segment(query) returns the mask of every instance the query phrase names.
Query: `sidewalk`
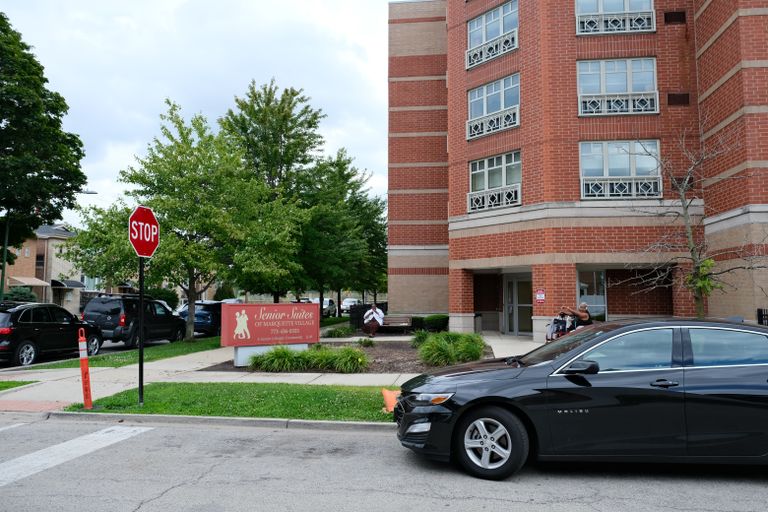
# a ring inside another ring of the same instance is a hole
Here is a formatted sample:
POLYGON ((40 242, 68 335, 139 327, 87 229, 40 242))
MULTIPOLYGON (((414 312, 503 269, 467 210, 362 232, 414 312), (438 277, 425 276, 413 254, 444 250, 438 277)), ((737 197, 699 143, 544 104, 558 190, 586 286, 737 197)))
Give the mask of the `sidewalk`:
MULTIPOLYGON (((226 371, 197 371, 233 359, 233 347, 224 347, 218 349, 190 354, 144 364, 144 383, 167 382, 187 382, 191 383, 218 382, 286 383, 301 384, 367 386, 398 386, 417 374, 383 374, 281 373, 236 372, 226 371)), ((71 404, 83 401, 80 368, 70 369, 42 370, 9 368, 0 371, 0 381, 39 381, 34 384, 0 392, 0 411, 31 412, 43 412, 60 410, 71 404)), ((90 368, 91 393, 94 400, 112 395, 138 386, 138 364, 116 368, 90 368)), ((485 332, 482 337, 492 347, 495 357, 505 357, 525 353, 540 345, 527 338, 506 336, 498 333, 485 332)), ((380 339, 395 340, 410 340, 411 336, 384 336, 380 339)), ((356 341, 358 337, 347 339, 334 339, 331 341, 356 341)))

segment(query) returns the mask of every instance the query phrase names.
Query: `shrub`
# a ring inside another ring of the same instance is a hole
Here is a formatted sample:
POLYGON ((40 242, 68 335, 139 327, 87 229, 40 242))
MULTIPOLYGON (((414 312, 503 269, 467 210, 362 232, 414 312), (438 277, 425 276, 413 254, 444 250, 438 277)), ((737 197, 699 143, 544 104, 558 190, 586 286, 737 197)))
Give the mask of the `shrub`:
POLYGON ((334 369, 340 373, 354 373, 362 371, 368 368, 369 363, 366 354, 359 349, 351 347, 345 347, 338 350, 335 355, 334 369))
POLYGON ((414 335, 411 341, 411 346, 414 348, 418 348, 425 343, 430 335, 428 331, 422 329, 414 332, 414 335))
POLYGON ((342 373, 354 373, 363 371, 368 368, 369 362, 365 353, 358 349, 351 347, 347 347, 340 349, 331 349, 324 346, 316 346, 309 350, 303 351, 297 351, 284 347, 276 347, 262 354, 258 354, 251 357, 250 369, 269 372, 296 372, 310 370, 330 370, 342 373))
POLYGON ((287 372, 300 371, 306 369, 308 361, 303 352, 296 351, 286 347, 276 347, 264 353, 252 356, 250 365, 251 369, 272 372, 287 372))
POLYGON ((332 338, 345 338, 351 336, 355 332, 354 328, 347 326, 337 327, 326 332, 325 337, 332 338))
POLYGON ((424 317, 418 316, 412 316, 411 326, 414 331, 423 330, 424 330, 424 317))
POLYGON ((448 315, 438 314, 434 315, 431 315, 424 318, 424 328, 429 331, 438 332, 447 331, 448 327, 449 319, 448 315))
POLYGON ((455 346, 446 339, 432 336, 419 349, 420 358, 427 364, 433 366, 443 366, 455 364, 456 360, 455 346))
POLYGON ((213 300, 220 301, 224 299, 232 298, 236 297, 234 289, 232 285, 225 282, 220 285, 216 290, 214 294, 213 300))
POLYGON ((447 332, 430 334, 426 340, 419 349, 420 358, 426 363, 433 366, 444 366, 454 364, 458 362, 467 362, 477 360, 481 358, 485 344, 480 336, 476 334, 467 334, 447 332))
POLYGON ((38 299, 34 292, 32 292, 30 288, 26 287, 12 287, 8 292, 4 294, 4 298, 9 301, 30 302, 37 302, 38 299))
POLYGON ((165 301, 171 308, 172 310, 176 309, 179 303, 179 297, 177 293, 173 290, 165 288, 151 288, 146 290, 146 294, 156 299, 165 301))
POLYGON ((363 347, 373 347, 375 344, 373 339, 367 338, 360 338, 356 343, 363 347))

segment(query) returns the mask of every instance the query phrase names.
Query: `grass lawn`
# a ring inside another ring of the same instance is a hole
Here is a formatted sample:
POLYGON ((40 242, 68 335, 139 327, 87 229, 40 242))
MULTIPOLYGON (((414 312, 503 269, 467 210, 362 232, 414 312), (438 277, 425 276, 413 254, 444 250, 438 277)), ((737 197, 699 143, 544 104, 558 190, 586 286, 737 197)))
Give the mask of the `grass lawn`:
POLYGON ((0 381, 0 391, 3 391, 17 387, 18 387, 33 383, 38 381, 0 381))
POLYGON ((325 327, 342 323, 349 323, 349 316, 344 316, 340 317, 330 317, 321 319, 320 327, 325 327))
MULTIPOLYGON (((220 337, 209 338, 197 339, 193 341, 182 341, 158 345, 146 345, 144 351, 144 363, 188 354, 203 351, 220 348, 220 337)), ((119 367, 138 363, 138 348, 122 352, 99 355, 89 358, 89 367, 119 367)), ((70 360, 35 366, 28 369, 43 369, 79 368, 80 364, 79 359, 75 358, 70 360)))
MULTIPOLYGON (((392 414, 381 412, 384 405, 380 387, 338 386, 247 383, 153 383, 144 387, 144 407, 138 407, 138 389, 133 389, 93 402, 99 408, 93 412, 246 417, 324 420, 369 421, 392 422, 392 414)), ((80 412, 84 411, 81 404, 74 404, 66 410, 80 412)))

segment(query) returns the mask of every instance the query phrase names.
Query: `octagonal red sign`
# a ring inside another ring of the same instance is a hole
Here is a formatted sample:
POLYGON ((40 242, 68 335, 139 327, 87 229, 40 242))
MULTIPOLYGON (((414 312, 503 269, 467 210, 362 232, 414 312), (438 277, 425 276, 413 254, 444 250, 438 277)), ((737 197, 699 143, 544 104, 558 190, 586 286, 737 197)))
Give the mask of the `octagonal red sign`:
POLYGON ((129 240, 135 251, 138 256, 149 258, 154 254, 159 244, 159 224, 153 212, 150 208, 143 206, 137 206, 129 217, 129 240))

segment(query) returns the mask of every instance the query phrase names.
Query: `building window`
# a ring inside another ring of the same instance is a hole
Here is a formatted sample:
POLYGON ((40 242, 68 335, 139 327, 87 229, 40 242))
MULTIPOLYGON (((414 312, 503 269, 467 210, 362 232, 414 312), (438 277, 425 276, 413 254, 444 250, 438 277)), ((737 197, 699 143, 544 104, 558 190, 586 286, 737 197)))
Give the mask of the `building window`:
POLYGON ((513 206, 519 206, 521 202, 521 164, 520 151, 514 152, 470 162, 469 166, 471 191, 467 194, 467 209, 469 213, 513 206))
MULTIPOLYGON (((30 249, 27 247, 25 247, 24 250, 24 255, 25 257, 29 257, 30 255, 30 249)), ((17 254, 18 256, 18 252, 17 250, 17 254)))
POLYGON ((469 21, 467 25, 468 41, 468 49, 466 53, 466 70, 518 48, 518 0, 513 0, 480 16, 469 21))
POLYGON ((580 167, 582 199, 610 199, 660 197, 662 190, 662 182, 659 170, 659 141, 628 141, 584 142, 580 143, 580 167))
POLYGON ((658 94, 656 80, 656 58, 651 58, 588 61, 578 61, 579 115, 586 116, 658 113, 658 94))
POLYGON ((606 282, 605 271, 578 271, 578 289, 579 303, 583 302, 587 303, 590 316, 593 320, 605 321, 607 316, 606 282))
POLYGON ((655 31, 655 15, 653 5, 653 0, 576 0, 577 34, 581 35, 650 32, 655 31))
POLYGON ((469 110, 469 118, 466 135, 467 140, 515 127, 519 125, 519 103, 520 99, 519 86, 519 73, 471 90, 468 94, 469 110))

